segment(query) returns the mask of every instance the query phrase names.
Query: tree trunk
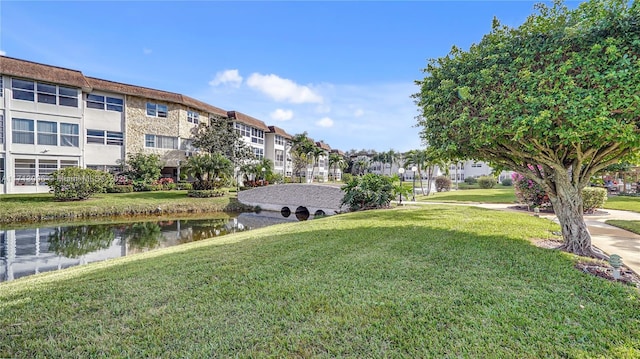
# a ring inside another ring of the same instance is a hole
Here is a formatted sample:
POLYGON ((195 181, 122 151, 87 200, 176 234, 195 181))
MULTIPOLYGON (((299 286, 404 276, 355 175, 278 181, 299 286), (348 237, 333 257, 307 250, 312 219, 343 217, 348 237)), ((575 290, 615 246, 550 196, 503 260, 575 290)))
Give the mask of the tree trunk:
POLYGON ((552 191, 547 191, 555 213, 561 225, 564 244, 559 248, 581 256, 593 257, 603 259, 608 257, 592 247, 591 240, 591 236, 583 217, 583 207, 582 190, 575 187, 568 180, 555 182, 555 193, 552 191))

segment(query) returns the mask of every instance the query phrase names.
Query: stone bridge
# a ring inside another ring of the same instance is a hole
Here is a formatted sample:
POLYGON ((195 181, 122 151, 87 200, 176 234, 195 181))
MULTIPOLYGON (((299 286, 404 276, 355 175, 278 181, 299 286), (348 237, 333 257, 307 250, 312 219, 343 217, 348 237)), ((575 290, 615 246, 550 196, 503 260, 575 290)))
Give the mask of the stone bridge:
POLYGON ((317 216, 326 215, 332 215, 338 213, 347 209, 347 206, 341 207, 341 201, 344 194, 339 186, 331 185, 305 184, 276 184, 242 191, 238 193, 238 199, 241 203, 252 206, 258 206, 264 210, 276 211, 280 212, 286 217, 295 212, 297 219, 306 219, 311 215, 317 216))

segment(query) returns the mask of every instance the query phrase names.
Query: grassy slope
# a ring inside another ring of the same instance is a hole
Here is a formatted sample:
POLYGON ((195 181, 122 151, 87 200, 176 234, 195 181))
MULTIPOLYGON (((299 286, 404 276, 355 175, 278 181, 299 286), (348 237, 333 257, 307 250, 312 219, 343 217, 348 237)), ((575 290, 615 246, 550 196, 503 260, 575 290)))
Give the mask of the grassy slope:
MULTIPOLYGON (((159 191, 157 192, 142 192, 115 194, 100 194, 85 201, 65 202, 54 201, 52 194, 0 195, 0 223, 12 223, 22 221, 30 221, 96 217, 105 216, 157 214, 161 212, 165 214, 172 213, 216 212, 226 210, 233 211, 242 208, 235 199, 229 196, 214 198, 192 198, 186 196, 186 191, 159 191)), ((235 197, 235 193, 230 196, 235 197)))
POLYGON ((489 189, 473 189, 444 192, 434 193, 428 197, 424 196, 418 196, 415 198, 419 201, 444 202, 471 202, 494 203, 515 203, 516 201, 513 187, 508 187, 498 186, 497 188, 489 189))
POLYGON ((122 357, 309 357, 459 357, 640 357, 640 299, 637 290, 575 271, 570 255, 531 246, 524 238, 549 236, 555 225, 543 219, 525 215, 462 207, 431 206, 420 209, 405 208, 349 214, 301 223, 286 224, 195 243, 0 284, 0 357, 122 357))

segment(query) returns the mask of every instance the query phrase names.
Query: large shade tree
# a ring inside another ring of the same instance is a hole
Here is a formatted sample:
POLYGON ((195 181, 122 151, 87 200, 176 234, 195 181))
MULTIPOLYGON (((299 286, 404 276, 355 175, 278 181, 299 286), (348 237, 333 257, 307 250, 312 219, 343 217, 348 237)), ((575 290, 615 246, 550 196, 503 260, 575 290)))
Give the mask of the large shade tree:
POLYGON ((425 70, 426 77, 416 83, 422 88, 414 97, 421 111, 418 121, 424 141, 452 158, 471 158, 482 160, 520 172, 541 185, 547 191, 562 228, 565 249, 576 254, 603 257, 592 248, 590 235, 584 221, 582 191, 594 173, 633 155, 640 143, 640 1, 601 0, 582 3, 576 9, 569 9, 558 1, 552 6, 536 5, 536 11, 518 28, 503 27, 495 18, 491 32, 466 52, 454 47, 448 56, 431 60, 425 70))

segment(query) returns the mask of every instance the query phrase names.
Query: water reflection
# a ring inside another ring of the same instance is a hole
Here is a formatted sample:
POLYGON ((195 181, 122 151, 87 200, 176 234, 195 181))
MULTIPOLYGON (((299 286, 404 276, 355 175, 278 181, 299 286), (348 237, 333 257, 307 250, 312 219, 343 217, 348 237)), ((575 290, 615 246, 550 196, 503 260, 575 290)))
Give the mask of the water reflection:
POLYGON ((259 214, 251 213, 243 213, 234 218, 193 218, 150 220, 131 223, 102 223, 60 226, 52 226, 24 229, 0 229, 0 281, 9 281, 22 277, 43 272, 55 270, 126 255, 190 242, 293 220, 284 218, 280 213, 263 212, 259 214))

